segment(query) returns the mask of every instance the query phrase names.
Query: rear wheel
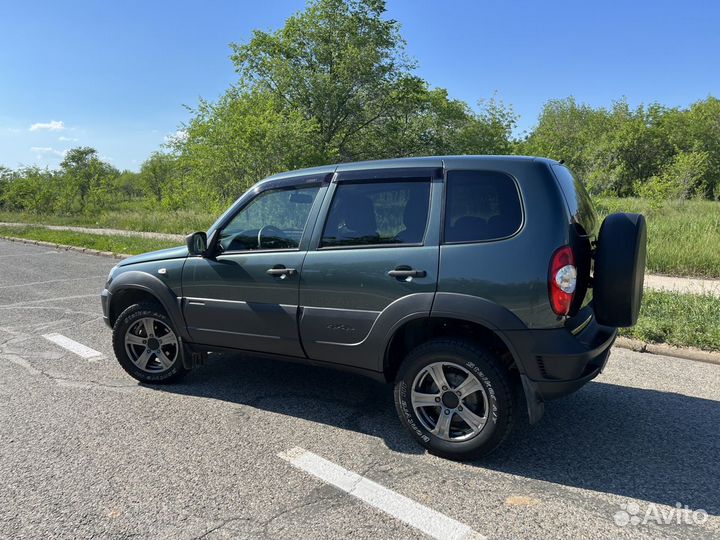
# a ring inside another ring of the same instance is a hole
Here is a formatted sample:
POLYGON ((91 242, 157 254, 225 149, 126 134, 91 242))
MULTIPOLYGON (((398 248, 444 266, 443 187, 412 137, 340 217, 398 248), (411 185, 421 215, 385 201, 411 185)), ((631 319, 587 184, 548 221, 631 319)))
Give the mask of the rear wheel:
POLYGON ((512 383, 506 370, 499 358, 487 349, 467 341, 443 339, 428 342, 412 350, 401 366, 396 381, 394 393, 396 408, 401 420, 418 442, 434 454, 447 458, 460 460, 477 458, 487 454, 499 446, 511 431, 515 414, 512 383))
POLYGON ((170 320, 159 305, 149 303, 130 305, 118 318, 113 329, 113 347, 120 365, 132 376, 142 382, 158 384, 176 381, 186 373, 182 360, 182 345, 170 320))

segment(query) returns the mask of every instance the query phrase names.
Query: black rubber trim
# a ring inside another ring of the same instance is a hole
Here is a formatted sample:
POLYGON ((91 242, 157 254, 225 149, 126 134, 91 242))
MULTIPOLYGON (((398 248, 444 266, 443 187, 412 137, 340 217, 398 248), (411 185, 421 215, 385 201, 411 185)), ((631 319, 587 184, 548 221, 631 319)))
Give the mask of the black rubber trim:
MULTIPOLYGON (((176 331, 183 340, 188 340, 189 337, 181 310, 178 297, 175 294, 165 283, 158 278, 145 272, 139 271, 125 271, 113 280, 108 291, 112 295, 116 295, 119 291, 131 289, 143 291, 150 294, 162 305, 173 324, 176 331)), ((112 303, 108 303, 109 308, 112 303)))
POLYGON ((334 180, 337 183, 359 181, 367 181, 369 182, 390 180, 401 181, 405 180, 410 181, 421 181, 431 180, 437 178, 442 178, 444 170, 440 167, 426 167, 424 168, 393 168, 371 169, 362 169, 338 172, 334 180))

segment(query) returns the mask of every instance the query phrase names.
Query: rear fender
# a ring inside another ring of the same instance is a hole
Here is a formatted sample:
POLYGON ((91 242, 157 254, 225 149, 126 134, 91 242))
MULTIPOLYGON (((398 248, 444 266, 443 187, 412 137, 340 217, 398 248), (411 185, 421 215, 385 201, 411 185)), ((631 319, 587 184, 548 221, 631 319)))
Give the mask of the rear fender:
POLYGON ((525 334, 528 330, 525 324, 508 309, 496 303, 483 298, 457 293, 447 293, 437 292, 431 313, 431 317, 443 317, 459 319, 479 324, 493 331, 504 343, 512 355, 519 373, 523 391, 526 399, 528 416, 530 423, 536 423, 544 415, 544 405, 533 382, 528 379, 523 356, 509 336, 525 334))
POLYGON ((457 293, 449 293, 437 292, 435 298, 430 317, 443 317, 459 319, 479 324, 493 331, 505 343, 512 355, 521 374, 525 372, 522 360, 511 340, 507 336, 506 331, 515 331, 528 329, 524 323, 508 309, 494 302, 479 297, 457 293))

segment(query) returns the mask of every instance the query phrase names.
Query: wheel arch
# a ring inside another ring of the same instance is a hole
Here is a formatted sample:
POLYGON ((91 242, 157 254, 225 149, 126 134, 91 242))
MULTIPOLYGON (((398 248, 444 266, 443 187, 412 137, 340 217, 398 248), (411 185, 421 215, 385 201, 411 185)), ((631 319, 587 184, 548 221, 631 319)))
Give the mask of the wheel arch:
POLYGON ((118 316, 130 305, 146 301, 159 303, 172 322, 178 335, 184 340, 188 339, 187 332, 181 310, 179 298, 166 284, 156 277, 141 271, 130 271, 120 275, 114 280, 109 288, 111 295, 108 313, 110 325, 114 326, 118 316))
POLYGON ((387 341, 383 361, 383 374, 387 382, 394 381, 398 368, 410 350, 424 342, 441 337, 454 337, 468 340, 489 347, 498 354, 509 371, 513 380, 521 387, 526 399, 529 417, 532 423, 537 422, 543 414, 544 409, 525 373, 522 356, 507 335, 528 330, 526 325, 516 316, 506 308, 486 299, 455 293, 437 293, 429 317, 411 319, 397 326, 387 341))
POLYGON ((458 315, 435 314, 428 317, 411 319, 398 327, 387 342, 383 360, 383 370, 385 378, 388 382, 392 382, 404 358, 412 349, 425 342, 442 337, 448 337, 464 339, 489 347, 501 357, 505 366, 512 371, 523 369, 517 360, 509 342, 506 337, 487 324, 483 324, 458 315))

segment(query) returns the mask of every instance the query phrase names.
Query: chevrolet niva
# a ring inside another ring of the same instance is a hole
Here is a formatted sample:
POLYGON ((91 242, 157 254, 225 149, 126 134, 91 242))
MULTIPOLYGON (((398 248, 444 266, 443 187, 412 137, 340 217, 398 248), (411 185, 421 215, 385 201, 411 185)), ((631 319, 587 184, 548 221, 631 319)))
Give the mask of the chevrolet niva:
POLYGON ((119 363, 134 378, 150 384, 170 383, 204 362, 209 351, 240 351, 349 370, 392 383, 398 417, 416 440, 435 455, 465 460, 489 453, 506 439, 523 408, 532 424, 542 417, 545 401, 562 397, 578 389, 602 372, 619 327, 635 325, 641 303, 646 253, 646 224, 641 214, 610 214, 600 225, 584 187, 561 162, 540 158, 508 156, 446 156, 340 164, 278 174, 260 182, 243 195, 206 231, 188 235, 186 246, 130 257, 113 267, 101 296, 105 321, 113 330, 113 347, 119 363))

